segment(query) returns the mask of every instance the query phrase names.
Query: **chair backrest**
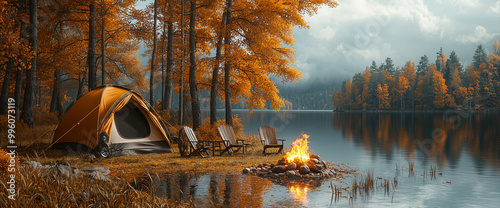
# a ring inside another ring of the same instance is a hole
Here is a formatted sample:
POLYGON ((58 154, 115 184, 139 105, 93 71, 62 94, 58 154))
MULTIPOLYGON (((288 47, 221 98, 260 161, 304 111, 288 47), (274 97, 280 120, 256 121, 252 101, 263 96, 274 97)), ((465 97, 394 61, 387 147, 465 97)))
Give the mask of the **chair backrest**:
POLYGON ((192 128, 188 127, 189 126, 184 126, 183 128, 185 133, 187 137, 189 142, 193 148, 193 149, 197 149, 196 148, 198 144, 198 140, 192 128))
POLYGON ((259 136, 262 144, 265 145, 273 144, 277 144, 277 139, 276 132, 275 128, 266 125, 259 128, 259 136))
POLYGON ((218 130, 220 134, 223 141, 229 145, 237 144, 236 139, 237 141, 236 136, 232 127, 230 126, 224 125, 222 125, 218 127, 218 130))

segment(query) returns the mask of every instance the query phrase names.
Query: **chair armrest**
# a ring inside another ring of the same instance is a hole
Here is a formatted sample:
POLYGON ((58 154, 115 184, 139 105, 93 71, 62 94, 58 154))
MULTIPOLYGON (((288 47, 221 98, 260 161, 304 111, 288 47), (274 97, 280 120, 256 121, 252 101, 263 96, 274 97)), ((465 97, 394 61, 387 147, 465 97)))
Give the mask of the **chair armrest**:
POLYGON ((208 146, 212 146, 213 145, 213 141, 199 140, 198 139, 198 143, 199 145, 208 146))
POLYGON ((284 145, 284 141, 287 141, 284 139, 277 139, 280 143, 281 141, 281 145, 284 145))

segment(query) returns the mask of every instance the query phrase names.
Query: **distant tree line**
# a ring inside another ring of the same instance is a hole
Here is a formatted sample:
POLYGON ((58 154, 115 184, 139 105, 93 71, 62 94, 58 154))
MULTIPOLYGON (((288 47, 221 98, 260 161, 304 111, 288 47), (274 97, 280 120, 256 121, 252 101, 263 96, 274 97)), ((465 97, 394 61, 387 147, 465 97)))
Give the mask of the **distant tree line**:
POLYGON ((395 67, 391 58, 387 58, 384 63, 378 66, 375 61, 362 72, 354 75, 352 79, 345 80, 342 84, 341 88, 332 95, 333 108, 337 110, 377 110, 381 109, 388 110, 439 110, 454 109, 477 110, 488 110, 499 109, 500 105, 500 44, 496 41, 492 44, 493 48, 493 53, 487 54, 482 45, 478 46, 474 53, 473 62, 467 66, 463 66, 455 51, 451 52, 448 59, 442 48, 437 53, 435 62, 431 63, 426 55, 422 56, 418 64, 408 61, 401 67, 395 67))

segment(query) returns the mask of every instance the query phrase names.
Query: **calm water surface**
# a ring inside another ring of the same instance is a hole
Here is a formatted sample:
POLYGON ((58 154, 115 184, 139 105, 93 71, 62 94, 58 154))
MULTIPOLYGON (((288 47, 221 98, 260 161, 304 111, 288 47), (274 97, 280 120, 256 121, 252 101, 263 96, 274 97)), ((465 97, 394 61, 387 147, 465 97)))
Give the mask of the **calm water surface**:
MULTIPOLYGON (((392 180, 397 176, 398 183, 394 193, 387 194, 380 188, 351 200, 344 198, 331 204, 330 180, 318 186, 297 185, 285 187, 254 176, 247 176, 240 173, 218 173, 190 176, 181 174, 176 176, 163 176, 158 195, 169 198, 179 198, 192 197, 197 204, 203 207, 211 205, 240 207, 285 206, 323 207, 333 206, 378 207, 384 206, 404 207, 498 207, 500 203, 500 120, 500 114, 477 113, 473 114, 438 113, 336 113, 329 111, 255 111, 251 114, 247 111, 236 111, 244 125, 245 131, 257 134, 257 129, 264 124, 276 127, 278 137, 286 139, 286 147, 303 132, 310 135, 309 142, 310 151, 320 155, 323 160, 338 163, 348 163, 350 167, 358 169, 361 173, 373 172, 375 177, 392 180), (414 176, 410 175, 408 168, 408 161, 414 161, 414 176), (437 167, 436 178, 431 178, 429 172, 431 166, 437 167)), ((333 181, 338 186, 350 186, 351 177, 343 181, 333 181)))

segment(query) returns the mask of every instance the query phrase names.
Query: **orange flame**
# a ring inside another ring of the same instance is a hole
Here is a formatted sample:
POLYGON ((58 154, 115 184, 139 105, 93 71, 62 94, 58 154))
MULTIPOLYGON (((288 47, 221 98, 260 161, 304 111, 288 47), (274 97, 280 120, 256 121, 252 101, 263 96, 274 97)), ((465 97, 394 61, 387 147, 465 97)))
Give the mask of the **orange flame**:
POLYGON ((296 162, 300 162, 304 163, 308 161, 309 161, 310 157, 309 158, 308 148, 309 148, 307 144, 308 142, 307 140, 310 136, 304 133, 302 133, 300 138, 299 138, 293 142, 292 141, 291 147, 292 149, 288 152, 286 153, 285 158, 288 163, 296 162))

